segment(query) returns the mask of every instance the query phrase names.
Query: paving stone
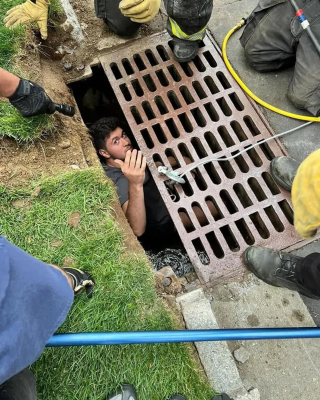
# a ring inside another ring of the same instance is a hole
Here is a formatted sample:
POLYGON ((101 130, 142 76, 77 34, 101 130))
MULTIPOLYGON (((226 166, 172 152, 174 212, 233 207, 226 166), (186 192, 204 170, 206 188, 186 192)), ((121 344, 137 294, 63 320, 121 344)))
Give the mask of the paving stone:
POLYGON ((242 346, 242 347, 238 348, 240 349, 235 350, 233 354, 235 359, 239 362, 243 364, 244 363, 248 361, 250 357, 250 353, 246 350, 246 348, 242 346))
MULTIPOLYGON (((226 393, 233 396, 239 393, 246 393, 241 380, 234 360, 226 342, 196 342, 195 345, 198 351, 202 363, 210 383, 216 391, 226 393)), ((219 329, 219 327, 209 302, 202 289, 198 289, 177 298, 177 302, 180 306, 188 329, 219 329)))

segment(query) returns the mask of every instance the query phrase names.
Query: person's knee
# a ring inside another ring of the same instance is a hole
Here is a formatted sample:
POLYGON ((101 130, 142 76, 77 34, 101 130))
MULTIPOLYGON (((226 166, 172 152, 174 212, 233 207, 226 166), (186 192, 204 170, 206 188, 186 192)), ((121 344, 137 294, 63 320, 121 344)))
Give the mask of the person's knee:
POLYGON ((141 24, 134 22, 132 22, 129 18, 113 19, 109 19, 105 18, 104 21, 112 32, 119 36, 130 36, 134 34, 139 28, 141 24))
POLYGON ((289 88, 287 95, 289 99, 294 105, 296 108, 301 109, 305 109, 306 101, 306 99, 304 99, 301 91, 296 90, 292 88, 289 88))
POLYGON ((261 52, 258 52, 254 43, 249 42, 245 45, 244 49, 244 53, 247 61, 250 65, 253 68, 259 72, 263 72, 266 71, 266 66, 264 62, 261 62, 261 52))

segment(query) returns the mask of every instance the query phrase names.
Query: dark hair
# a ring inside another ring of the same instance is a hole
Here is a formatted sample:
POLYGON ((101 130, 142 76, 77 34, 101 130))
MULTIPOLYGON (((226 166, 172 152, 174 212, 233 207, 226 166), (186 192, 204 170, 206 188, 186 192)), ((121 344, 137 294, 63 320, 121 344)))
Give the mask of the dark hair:
POLYGON ((118 127, 122 128, 122 125, 119 119, 114 117, 105 117, 98 120, 90 127, 89 132, 92 137, 94 146, 98 153, 100 148, 106 150, 106 144, 105 146, 106 139, 110 137, 111 133, 117 129, 118 127))

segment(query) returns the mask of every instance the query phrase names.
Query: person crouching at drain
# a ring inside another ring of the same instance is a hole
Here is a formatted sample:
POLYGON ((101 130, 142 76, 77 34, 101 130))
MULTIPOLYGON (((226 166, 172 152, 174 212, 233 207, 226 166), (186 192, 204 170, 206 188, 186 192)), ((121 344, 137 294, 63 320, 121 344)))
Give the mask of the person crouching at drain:
MULTIPOLYGON (((106 174, 115 184, 117 189, 117 194, 123 211, 134 233, 145 248, 154 248, 157 244, 161 243, 162 247, 166 243, 169 245, 177 240, 177 234, 174 225, 163 200, 153 179, 146 166, 146 159, 141 152, 133 148, 130 140, 123 128, 122 123, 116 118, 111 117, 99 119, 91 126, 89 132, 93 140, 94 145, 103 167, 106 174)), ((192 227, 192 221, 183 213, 179 213, 181 220, 186 229, 192 227)), ((201 208, 194 207, 194 212, 199 221, 206 221, 206 218, 201 208)), ((175 167, 177 161, 172 157, 168 157, 171 167, 175 167)), ((212 202, 207 202, 212 213, 216 212, 213 208, 212 202)), ((187 157, 184 157, 186 164, 192 161, 187 157)), ((156 167, 163 164, 156 163, 156 167)))
MULTIPOLYGON (((139 400, 138 396, 137 396, 135 388, 131 385, 128 384, 124 384, 110 397, 109 396, 107 400, 139 400)), ((187 398, 180 394, 175 394, 164 400, 187 400, 187 398)), ((232 400, 229 396, 225 394, 220 394, 222 395, 217 395, 212 398, 211 400, 232 400)))
MULTIPOLYGON (((271 161, 270 170, 274 179, 280 186, 286 190, 291 191, 294 211, 294 225, 297 232, 301 237, 307 239, 312 237, 316 234, 320 224, 320 148, 307 157, 301 164, 291 158, 282 156, 276 158, 271 161)), ((245 263, 250 270, 259 278, 269 284, 286 288, 297 291, 311 298, 320 299, 320 253, 314 253, 310 254, 305 257, 299 257, 291 254, 262 247, 252 246, 245 251, 244 256, 245 263)))
MULTIPOLYGON (((198 51, 200 41, 204 38, 207 24, 211 16, 213 0, 164 0, 168 16, 167 28, 169 33, 174 39, 174 54, 177 61, 182 62, 187 62, 193 59, 196 55, 198 51)), ((130 36, 134 34, 142 24, 151 21, 157 14, 160 8, 161 0, 94 0, 96 16, 103 19, 109 28, 116 34, 120 36, 130 36)), ((37 22, 42 39, 46 40, 48 36, 47 25, 50 2, 46 0, 27 0, 26 2, 7 11, 4 21, 7 28, 14 28, 23 23, 37 22)))
MULTIPOLYGON (((294 66, 293 77, 288 88, 288 97, 298 109, 304 109, 316 116, 320 116, 320 77, 319 68, 320 58, 314 46, 299 21, 291 4, 290 0, 261 0, 251 14, 246 19, 247 23, 241 37, 240 42, 244 49, 245 55, 250 65, 259 72, 267 72, 294 66)), ((315 38, 320 42, 320 2, 311 0, 296 0, 297 5, 302 8, 309 23, 315 38)))
MULTIPOLYGON (((164 0, 164 4, 168 15, 167 28, 168 32, 173 38, 173 50, 175 58, 178 62, 188 62, 195 58, 198 52, 200 42, 204 37, 206 32, 207 24, 211 16, 213 0, 164 0)), ((95 0, 95 8, 97 17, 102 18, 111 30, 118 35, 123 36, 129 36, 136 32, 142 24, 150 21, 159 12, 161 0, 95 0)))

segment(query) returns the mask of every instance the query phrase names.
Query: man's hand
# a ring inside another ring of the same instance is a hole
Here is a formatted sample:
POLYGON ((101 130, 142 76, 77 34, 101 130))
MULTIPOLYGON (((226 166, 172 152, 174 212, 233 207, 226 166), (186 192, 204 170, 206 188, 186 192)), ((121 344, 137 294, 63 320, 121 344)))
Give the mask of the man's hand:
POLYGON ((144 23, 148 22, 153 19, 158 12, 160 8, 161 0, 122 0, 119 5, 120 10, 123 15, 131 19, 131 21, 139 23, 144 23))
POLYGON ((10 102, 20 113, 24 117, 30 117, 42 114, 53 114, 55 111, 55 107, 52 101, 41 86, 37 84, 30 81, 21 78, 18 87, 14 93, 8 98, 10 102))
POLYGON ((11 9, 6 13, 6 17, 4 21, 6 27, 12 29, 16 27, 21 24, 33 22, 37 23, 40 29, 40 33, 43 40, 47 39, 47 30, 48 12, 48 8, 51 2, 44 0, 36 0, 32 1, 28 0, 26 2, 11 9))
POLYGON ((126 156, 124 162, 120 160, 114 160, 120 167, 124 175, 128 180, 130 185, 143 186, 144 180, 145 180, 146 158, 142 155, 141 151, 133 150, 132 153, 129 149, 126 153, 126 156))

